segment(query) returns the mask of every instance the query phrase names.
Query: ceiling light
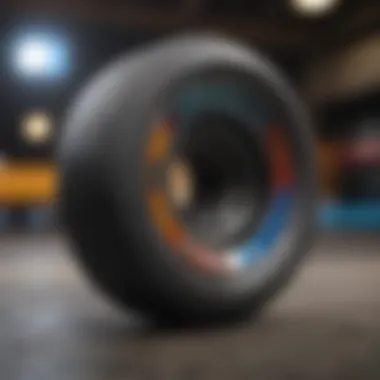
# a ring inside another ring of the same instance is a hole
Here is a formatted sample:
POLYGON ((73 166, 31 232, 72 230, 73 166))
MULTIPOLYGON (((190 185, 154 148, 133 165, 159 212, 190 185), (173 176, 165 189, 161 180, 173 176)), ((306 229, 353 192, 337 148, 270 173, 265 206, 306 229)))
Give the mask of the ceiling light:
POLYGON ((31 144, 41 144, 45 143, 50 140, 53 130, 52 121, 50 117, 46 113, 42 112, 32 112, 27 115, 23 118, 21 125, 21 132, 24 140, 31 144))
POLYGON ((66 45, 58 38, 49 34, 25 34, 14 41, 12 53, 12 64, 19 75, 26 77, 54 78, 65 74, 68 70, 68 54, 66 45))
POLYGON ((335 10, 340 4, 342 0, 290 0, 292 8, 298 13, 303 15, 310 16, 318 16, 327 14, 335 10))

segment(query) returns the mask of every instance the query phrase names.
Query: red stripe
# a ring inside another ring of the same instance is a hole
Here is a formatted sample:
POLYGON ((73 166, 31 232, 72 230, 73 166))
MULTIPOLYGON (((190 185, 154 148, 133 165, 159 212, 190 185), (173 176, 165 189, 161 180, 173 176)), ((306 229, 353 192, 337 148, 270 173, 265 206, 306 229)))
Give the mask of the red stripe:
POLYGON ((272 171, 272 184, 276 189, 281 188, 290 187, 294 181, 294 171, 291 153, 289 147, 289 145, 283 132, 281 126, 274 125, 269 127, 268 126, 267 147, 269 156, 271 161, 272 171))

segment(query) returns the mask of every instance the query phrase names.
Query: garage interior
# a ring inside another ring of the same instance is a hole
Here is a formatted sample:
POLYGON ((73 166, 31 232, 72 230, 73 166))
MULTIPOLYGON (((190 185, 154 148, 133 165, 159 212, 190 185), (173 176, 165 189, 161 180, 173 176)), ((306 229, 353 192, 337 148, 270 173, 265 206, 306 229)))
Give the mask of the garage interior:
POLYGON ((345 379, 376 380, 380 378, 380 255, 380 3, 375 0, 268 0, 264 2, 244 0, 83 0, 71 1, 16 0, 0 4, 0 80, 2 91, 0 98, 0 320, 0 371, 3 380, 40 379, 166 379, 345 379), (292 284, 272 302, 260 316, 243 325, 196 331, 162 329, 111 303, 86 280, 77 266, 65 237, 60 232, 54 209, 58 175, 54 160, 56 144, 59 140, 62 119, 72 99, 86 81, 103 66, 120 55, 163 37, 188 31, 211 31, 230 35, 267 54, 283 71, 310 109, 315 127, 321 200, 319 239, 292 284))

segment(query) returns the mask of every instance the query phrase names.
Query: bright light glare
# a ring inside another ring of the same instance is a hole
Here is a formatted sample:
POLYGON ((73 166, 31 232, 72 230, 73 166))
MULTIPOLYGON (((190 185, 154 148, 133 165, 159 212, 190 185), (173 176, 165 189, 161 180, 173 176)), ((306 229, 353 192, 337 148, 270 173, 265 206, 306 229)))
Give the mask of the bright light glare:
POLYGON ((31 36, 25 37, 16 42, 14 49, 14 60, 15 67, 22 76, 41 77, 56 77, 65 74, 67 71, 67 48, 63 42, 58 39, 48 35, 46 36, 31 36))
POLYGON ((291 5, 294 10, 299 13, 310 16, 317 16, 321 15, 326 14, 336 9, 336 7, 340 4, 341 0, 291 0, 291 5))
POLYGON ((32 41, 22 47, 19 52, 18 60, 24 71, 28 71, 31 73, 41 73, 47 70, 49 65, 50 58, 50 54, 49 47, 46 43, 40 42, 34 42, 32 41))
POLYGON ((52 134, 52 122, 50 117, 46 113, 35 111, 25 116, 22 122, 21 126, 21 130, 23 138, 29 143, 34 144, 41 144, 47 142, 50 138, 52 134))

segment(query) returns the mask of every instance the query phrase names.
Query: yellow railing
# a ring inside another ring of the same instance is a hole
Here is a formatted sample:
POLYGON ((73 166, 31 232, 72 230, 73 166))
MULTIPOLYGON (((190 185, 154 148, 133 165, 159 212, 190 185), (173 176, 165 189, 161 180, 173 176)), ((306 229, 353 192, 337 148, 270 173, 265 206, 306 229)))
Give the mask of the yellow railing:
MULTIPOLYGON (((58 175, 56 167, 54 163, 45 162, 17 161, 13 161, 0 165, 0 205, 13 206, 28 206, 38 204, 49 204, 54 201, 57 191, 58 175)), ((341 144, 336 144, 324 143, 319 145, 317 151, 319 167, 320 189, 323 195, 333 195, 336 190, 337 178, 339 171, 338 160, 341 144)))
POLYGON ((5 163, 0 166, 0 204, 10 206, 25 206, 37 204, 50 204, 54 200, 57 188, 57 172, 54 163, 38 162, 27 162, 15 161, 5 163))

